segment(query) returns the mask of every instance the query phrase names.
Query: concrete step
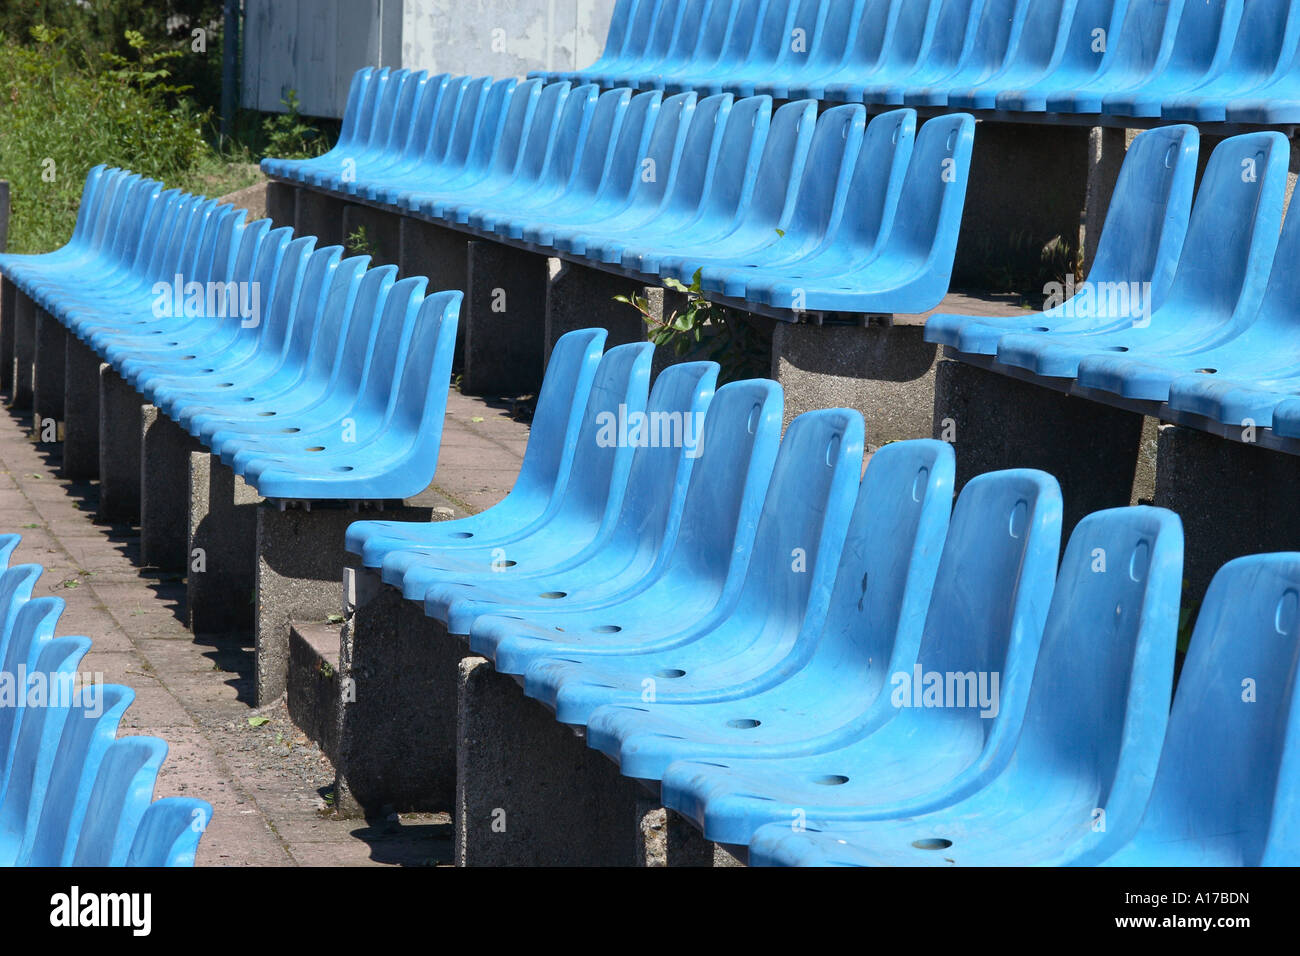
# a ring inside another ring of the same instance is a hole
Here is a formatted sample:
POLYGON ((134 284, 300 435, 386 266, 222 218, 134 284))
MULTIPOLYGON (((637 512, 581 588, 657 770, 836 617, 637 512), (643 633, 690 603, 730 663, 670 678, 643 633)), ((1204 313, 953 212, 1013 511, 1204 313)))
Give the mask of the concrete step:
POLYGON ((290 627, 289 667, 287 697, 289 714, 295 725, 317 744, 331 761, 337 763, 339 687, 338 665, 340 649, 340 623, 294 621, 290 627))

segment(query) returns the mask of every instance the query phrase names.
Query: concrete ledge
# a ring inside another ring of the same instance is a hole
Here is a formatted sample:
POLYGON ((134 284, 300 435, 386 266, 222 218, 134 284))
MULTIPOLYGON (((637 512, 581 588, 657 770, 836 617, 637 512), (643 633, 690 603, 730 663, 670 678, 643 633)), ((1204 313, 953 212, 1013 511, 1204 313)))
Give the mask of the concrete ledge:
POLYGON ((25 294, 18 290, 15 297, 13 329, 13 359, 11 372, 10 407, 15 410, 26 410, 32 407, 33 370, 35 343, 35 303, 25 294))
POLYGON ((1037 468, 1055 476, 1061 485, 1064 503, 1063 544, 1078 521, 1091 512, 1150 500, 1154 493, 1153 422, 1138 414, 1071 396, 952 360, 943 360, 937 367, 932 436, 953 443, 957 461, 956 491, 975 476, 988 471, 1011 468, 1037 468))
POLYGON ((290 718, 333 762, 337 761, 338 702, 340 681, 338 671, 340 631, 339 625, 296 623, 290 629, 287 705, 290 718))
POLYGON ((539 391, 544 365, 545 321, 547 290, 551 267, 547 257, 485 240, 473 240, 468 243, 467 291, 459 323, 465 329, 462 392, 474 395, 519 395, 539 391))
POLYGON ((342 245, 345 235, 343 231, 343 213, 346 202, 340 198, 306 187, 294 187, 295 202, 293 218, 293 226, 297 236, 314 235, 318 237, 317 248, 329 245, 342 245))
POLYGON ((52 432, 54 441, 58 440, 57 425, 64 420, 65 374, 67 340, 71 337, 63 325, 55 318, 43 309, 36 309, 35 316, 33 375, 33 430, 40 441, 48 440, 52 432))
POLYGON ((640 784, 621 776, 612 762, 588 748, 572 729, 558 723, 544 706, 526 697, 511 678, 498 674, 484 657, 466 656, 459 664, 457 790, 455 813, 455 861, 462 866, 638 866, 647 858, 641 824, 648 807, 640 784))
POLYGON ((255 624, 254 604, 247 597, 253 595, 256 581, 257 510, 260 496, 216 456, 197 450, 189 458, 188 496, 189 504, 186 589, 187 625, 194 634, 221 634, 253 631, 255 624))
POLYGON ((64 439, 61 473, 64 478, 73 481, 94 479, 99 477, 99 425, 100 411, 99 370, 101 363, 94 351, 74 336, 68 334, 65 353, 64 394, 64 439))
MULTIPOLYGON (((255 623, 257 704, 264 707, 285 692, 288 666, 288 634, 291 621, 319 622, 343 611, 341 581, 345 562, 344 537, 347 526, 362 516, 349 507, 280 508, 276 503, 264 502, 257 509, 256 546, 255 623)), ((386 520, 432 520, 432 508, 406 506, 381 512, 386 520)))
MULTIPOLYGON (((348 247, 350 253, 363 253, 371 255, 371 266, 398 264, 400 259, 400 215, 370 206, 348 203, 343 206, 342 220, 343 244, 348 247), (360 230, 364 230, 365 245, 356 247, 349 245, 349 239, 360 230)), ((429 291, 434 291, 438 288, 430 284, 429 291)))
POLYGON ((191 453, 202 451, 201 443, 150 403, 140 408, 140 514, 142 563, 165 571, 183 571, 188 563, 188 485, 191 453))
POLYGON ((265 184, 265 216, 271 220, 273 228, 294 227, 296 220, 296 194, 299 188, 290 183, 277 180, 268 180, 265 184))
POLYGON ((14 341, 17 301, 17 297, 21 294, 14 283, 0 274, 0 391, 7 393, 11 392, 13 381, 14 341))
POLYGON ((421 604, 403 599, 398 589, 381 583, 377 570, 347 568, 344 573, 345 617, 340 644, 339 726, 335 808, 345 816, 385 816, 391 812, 450 811, 455 802, 456 774, 457 675, 459 660, 467 654, 462 640, 449 635, 441 623, 424 615, 421 604))
POLYGON ((1183 606, 1198 606, 1212 577, 1224 563, 1239 556, 1276 551, 1295 551, 1300 545, 1300 514, 1295 505, 1300 499, 1300 476, 1293 456, 1223 439, 1182 425, 1162 425, 1159 430, 1154 504, 1176 511, 1182 519, 1185 537, 1183 606))
POLYGON ((145 402, 137 391, 107 364, 101 364, 99 378, 99 470, 100 482, 99 519, 106 522, 139 523, 141 490, 141 409, 145 402))
POLYGON ((924 342, 922 327, 873 325, 867 326, 791 324, 776 321, 773 328, 772 375, 785 389, 785 424, 806 411, 830 407, 857 408, 865 417, 867 445, 873 449, 889 441, 930 437, 938 346, 924 342))

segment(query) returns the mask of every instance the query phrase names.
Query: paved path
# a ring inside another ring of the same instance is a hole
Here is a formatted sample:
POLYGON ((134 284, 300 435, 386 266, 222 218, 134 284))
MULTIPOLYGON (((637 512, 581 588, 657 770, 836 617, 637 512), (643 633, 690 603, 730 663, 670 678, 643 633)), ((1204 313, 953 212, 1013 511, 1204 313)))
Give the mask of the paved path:
MULTIPOLYGON (((123 723, 122 734, 153 734, 167 739, 171 750, 161 772, 156 796, 191 795, 212 803, 215 814, 199 850, 198 865, 282 865, 445 864, 451 860, 451 822, 444 815, 408 815, 377 822, 331 820, 327 804, 334 771, 322 753, 289 722, 283 702, 259 711, 252 708, 252 646, 248 638, 194 638, 182 624, 184 589, 181 577, 139 568, 139 529, 95 524, 97 485, 58 479, 59 446, 35 444, 29 437, 30 415, 0 411, 0 530, 24 535, 12 563, 34 562, 46 567, 33 594, 55 594, 67 602, 56 633, 85 635, 95 642, 80 669, 132 687, 137 696, 123 723)), ((511 418, 508 407, 451 392, 439 471, 433 490, 459 514, 483 509, 504 495, 517 472, 529 429, 511 418)))

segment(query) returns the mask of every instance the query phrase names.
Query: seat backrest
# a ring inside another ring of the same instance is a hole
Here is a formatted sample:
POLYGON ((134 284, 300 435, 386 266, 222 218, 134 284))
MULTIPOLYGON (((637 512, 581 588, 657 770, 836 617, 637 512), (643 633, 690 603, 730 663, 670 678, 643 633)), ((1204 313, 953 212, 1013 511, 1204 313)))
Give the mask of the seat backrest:
MULTIPOLYGON (((1178 23, 1185 7, 1185 0, 1167 0, 1163 2, 1135 2, 1129 1, 1118 35, 1108 35, 1103 71, 1117 83, 1131 84, 1144 78, 1156 64, 1167 59, 1178 23)), ((1193 6, 1198 5, 1198 0, 1193 0, 1193 6)))
POLYGON ((439 446, 454 353, 457 325, 463 294, 458 290, 433 292, 421 302, 402 361, 399 376, 393 389, 393 412, 397 421, 413 432, 419 429, 422 448, 436 450, 439 446))
POLYGON ((634 204, 642 209, 656 209, 675 182, 684 144, 696 108, 697 96, 693 91, 667 97, 661 104, 646 150, 635 164, 634 204))
POLYGON ((678 171, 670 194, 666 201, 674 208, 696 210, 706 189, 715 177, 723 138, 733 101, 732 94, 710 96, 698 101, 684 140, 678 171))
POLYGON ((9 681, 13 700, 0 695, 0 782, 9 775, 17 733, 21 726, 25 703, 18 696, 26 691, 26 676, 36 672, 39 655, 53 637, 56 625, 64 607, 63 600, 53 597, 41 597, 22 602, 16 613, 7 646, 0 656, 1 674, 9 681))
POLYGON ((522 159, 524 146, 534 119, 543 103, 543 93, 551 90, 545 102, 553 108, 556 96, 561 92, 567 95, 568 83, 552 84, 545 86, 539 80, 527 80, 517 84, 512 91, 503 116, 499 131, 492 143, 491 170, 494 176, 508 177, 514 172, 522 159))
POLYGON ((792 35, 796 27, 805 31, 803 42, 806 48, 809 36, 814 30, 820 4, 819 0, 772 0, 758 24, 745 60, 746 68, 759 68, 771 65, 784 58, 793 45, 792 35), (799 16, 802 11, 804 18, 801 22, 799 16))
MULTIPOLYGON (((540 88, 540 80, 525 81, 523 85, 512 77, 491 82, 485 87, 477 107, 471 98, 471 91, 467 91, 463 107, 457 117, 456 131, 448 151, 450 156, 458 158, 464 156, 464 168, 474 171, 486 171, 492 167, 505 126, 513 107, 524 108, 530 98, 530 90, 534 95, 540 88), (526 87, 517 104, 514 98, 520 85, 526 87)), ((480 78, 487 83, 491 78, 480 78)))
MULTIPOLYGON (((1221 52, 1225 57, 1229 54, 1243 11, 1243 0, 1218 0, 1212 3, 1184 3, 1176 26, 1167 64, 1169 68, 1204 72, 1221 52)), ((1269 26, 1269 30, 1279 30, 1281 21, 1269 26)), ((1252 5, 1255 0, 1245 0, 1246 7, 1252 5)), ((1159 74, 1151 78, 1158 82, 1159 74)))
POLYGON ((760 614, 774 623, 797 628, 807 616, 824 615, 861 476, 864 425, 860 413, 846 409, 823 409, 800 414, 787 429, 778 454, 754 538, 753 555, 747 566, 739 608, 760 614))
POLYGON ((909 71, 919 65, 919 60, 928 48, 933 36, 935 22, 942 9, 943 0, 924 0, 917 2, 898 0, 896 12, 892 18, 883 41, 883 54, 879 62, 885 78, 895 78, 903 71, 909 71))
POLYGON ((1300 9, 1290 0, 1250 0, 1245 3, 1241 18, 1237 25, 1230 55, 1225 67, 1225 74, 1250 82, 1261 76, 1269 75, 1280 66, 1287 52, 1295 47, 1300 19, 1300 9))
POLYGON ((440 163, 447 151, 462 99, 471 81, 470 77, 438 74, 425 83, 414 117, 406 135, 400 143, 400 157, 405 161, 425 159, 434 163, 440 163))
POLYGON ((294 321, 288 354, 299 357, 294 364, 305 367, 323 380, 328 379, 355 303, 362 277, 369 262, 369 256, 355 256, 340 261, 332 257, 326 257, 327 270, 323 278, 323 286, 314 296, 315 302, 309 302, 305 296, 300 299, 299 315, 294 321))
POLYGON ((594 85, 585 85, 573 89, 565 101, 555 136, 548 145, 547 150, 534 169, 525 166, 525 174, 541 183, 568 185, 576 174, 580 157, 588 142, 592 123, 600 97, 599 89, 594 85))
MULTIPOLYGON (((1297 704, 1296 677, 1300 653, 1300 553, 1245 556, 1223 565, 1208 587, 1182 667, 1151 797, 1130 849, 1156 852, 1166 847, 1176 850, 1181 860, 1209 865, 1293 865, 1300 854, 1295 813, 1300 796, 1300 767, 1296 766, 1300 735, 1300 708, 1297 704)), ((1121 850, 1114 862, 1124 862, 1127 850, 1121 850)))
POLYGON ((22 689, 26 698, 8 774, 0 782, 0 833, 5 833, 19 846, 31 839, 35 832, 47 790, 60 739, 72 700, 73 674, 92 643, 85 637, 60 637, 47 642, 38 656, 35 673, 44 676, 22 689))
POLYGON ((262 313, 256 330, 259 334, 259 352, 277 354, 286 343, 290 324, 310 269, 313 289, 318 290, 324 268, 331 259, 337 260, 338 247, 313 261, 315 236, 303 236, 292 240, 288 245, 276 281, 262 304, 262 313))
POLYGON ((393 112, 391 125, 381 145, 382 159, 393 160, 403 151, 408 138, 419 123, 419 109, 428 89, 435 100, 441 95, 448 78, 448 74, 439 74, 432 77, 426 70, 410 72, 400 86, 393 104, 393 112))
POLYGON ((902 183, 899 204, 908 213, 895 219, 888 240, 889 248, 917 258, 924 258, 935 266, 934 283, 945 291, 951 271, 969 174, 975 123, 970 114, 952 114, 935 118, 924 123, 917 135, 906 176, 902 183))
POLYGON ((655 380, 648 400, 645 417, 633 440, 636 444, 618 525, 636 545, 657 549, 680 515, 699 449, 698 440, 714 394, 719 367, 715 362, 676 363, 663 370, 655 380))
POLYGON ((857 688, 864 706, 876 699, 891 673, 911 670, 917 654, 951 514, 956 461, 950 444, 932 440, 915 440, 887 444, 871 456, 849 522, 823 630, 814 652, 816 663, 857 688))
POLYGON ((284 356, 295 365, 303 365, 309 355, 312 342, 323 320, 324 310, 327 306, 332 279, 344 252, 341 246, 328 246, 313 251, 307 261, 302 284, 297 293, 285 332, 284 356))
POLYGON ((34 835, 25 847, 25 866, 67 866, 71 864, 77 836, 83 824, 92 788, 104 755, 115 739, 122 717, 135 698, 134 690, 126 686, 105 684, 98 687, 98 698, 93 707, 81 706, 72 708, 68 715, 58 745, 48 788, 34 835))
POLYGON ((778 109, 773 117, 758 166, 750 201, 744 209, 744 222, 760 228, 772 228, 784 222, 791 213, 800 180, 803 174, 816 127, 816 101, 804 100, 785 104, 778 109))
POLYGON ((0 660, 6 651, 20 607, 30 599, 36 581, 44 570, 39 564, 23 564, 8 569, 0 574, 0 660))
POLYGON ((582 196, 594 197, 603 182, 632 98, 632 91, 628 89, 617 89, 604 92, 598 99, 586 141, 582 146, 572 179, 570 188, 582 196))
POLYGON ((1150 304, 1153 309, 1162 305, 1169 291, 1188 230, 1199 148, 1199 132, 1191 125, 1179 125, 1144 131, 1135 137, 1124 158, 1088 277, 1089 283, 1130 281, 1150 282, 1150 304))
POLYGON ((601 55, 589 69, 594 70, 601 68, 619 57, 630 40, 631 31, 633 27, 635 11, 645 0, 616 0, 601 55))
POLYGON ((201 837, 212 815, 212 807, 206 801, 184 797, 169 797, 155 801, 148 806, 141 818, 125 864, 129 867, 193 867, 201 837))
POLYGON ((1062 502, 1057 480, 1040 471, 1018 469, 981 474, 965 485, 954 507, 913 672, 891 674, 892 690, 878 704, 901 708, 896 719, 928 724, 938 713, 981 737, 986 754, 1000 742, 1013 741, 1022 721, 1030 683, 1054 585, 1060 545, 1062 502), (945 696, 930 701, 929 695, 937 690, 945 696))
POLYGON ((821 236, 843 208, 848 187, 862 147, 866 126, 866 110, 862 105, 850 104, 829 109, 818 118, 794 204, 790 230, 806 236, 821 236))
POLYGON ((396 395, 395 385, 400 364, 428 282, 427 277, 417 276, 398 280, 392 287, 380 311, 377 322, 371 325, 365 365, 362 371, 357 409, 364 409, 368 414, 382 416, 386 423, 396 395))
POLYGON ((1027 4, 1021 29, 1012 46, 1009 61, 1027 69, 1046 68, 1066 48, 1077 0, 1035 0, 1027 4))
POLYGON ((1005 750, 1016 749, 1006 786, 1022 779, 1025 793, 1046 771, 1065 784, 1095 794, 1095 810, 1104 811, 1105 817, 1084 816, 1073 822, 1075 838, 1090 836, 1089 851, 1098 851, 1102 843, 1123 844, 1134 829, 1149 796, 1166 727, 1177 639, 1183 560, 1183 532, 1179 516, 1162 508, 1137 507, 1112 509, 1085 516, 1069 539, 1052 598, 1018 741, 1006 741, 1005 750))
POLYGON ((549 493, 568 474, 590 390, 601 356, 607 333, 605 329, 583 329, 566 333, 557 340, 550 354, 538 398, 516 487, 528 490, 541 489, 549 493))
POLYGON ((352 76, 346 101, 336 149, 345 150, 351 147, 357 136, 364 103, 370 81, 377 68, 366 66, 356 71, 352 76))
POLYGON ((5 534, 0 534, 0 572, 7 569, 9 561, 14 551, 21 542, 21 535, 16 533, 7 533, 5 534))
POLYGON ((653 346, 648 343, 632 343, 609 349, 601 359, 589 394, 576 444, 569 480, 563 490, 563 510, 573 521, 586 523, 591 532, 602 524, 611 508, 616 509, 625 491, 627 475, 634 449, 624 440, 630 415, 644 413, 648 397, 650 368, 653 346))
POLYGON ((865 251, 871 249, 891 232, 915 143, 916 127, 916 114, 914 110, 906 109, 879 114, 868 124, 848 188, 841 226, 848 243, 865 251))
POLYGON ((978 21, 970 33, 966 44, 960 52, 960 65, 963 69, 981 67, 986 71, 999 67, 1007 58, 1024 24, 1030 0, 985 0, 978 21))
POLYGON ((709 406, 697 447, 699 458, 692 471, 671 559, 675 572, 694 580, 724 581, 737 554, 749 555, 780 445, 783 412, 783 391, 778 383, 766 379, 731 382, 719 388, 709 406))
POLYGON ((158 772, 167 752, 167 744, 156 737, 129 736, 117 739, 107 748, 91 791, 72 862, 72 866, 124 866, 142 816, 151 802, 158 772))
POLYGON ((965 52, 971 48, 979 18, 987 0, 936 0, 940 5, 937 14, 931 22, 929 32, 917 64, 918 69, 933 70, 941 72, 955 68, 965 52))
POLYGON ((363 275, 348 323, 340 345, 330 381, 330 390, 354 400, 359 394, 373 336, 381 313, 396 281, 397 268, 391 264, 370 269, 363 275))
POLYGON ((613 148, 609 163, 609 174, 604 180, 599 196, 600 200, 622 200, 630 195, 641 174, 641 161, 657 126, 663 100, 663 92, 655 90, 640 93, 633 97, 613 148))
POLYGON ((709 181, 703 197, 704 221, 708 223, 728 223, 747 206, 752 195, 758 167, 764 154, 771 124, 772 100, 767 95, 743 98, 734 103, 727 118, 719 148, 715 174, 709 181))
POLYGON ((1212 153, 1193 203, 1189 226, 1169 294, 1168 306, 1225 315, 1238 308, 1253 316, 1259 304, 1279 238, 1289 159, 1289 143, 1281 133, 1261 132, 1231 137, 1221 142, 1212 153))
MULTIPOLYGON (((1104 68, 1112 51, 1118 43, 1131 0, 1078 0, 1074 8, 1061 55, 1061 67, 1082 71, 1096 71, 1104 68)), ((1050 74, 1044 82, 1049 85, 1053 79, 1050 74)))
POLYGON ((520 141, 518 162, 511 167, 515 178, 524 182, 534 182, 544 167, 563 128, 566 119, 580 124, 589 99, 594 106, 594 87, 584 86, 572 91, 577 97, 573 103, 577 108, 576 114, 565 108, 572 93, 568 82, 550 84, 543 88, 526 134, 520 141))

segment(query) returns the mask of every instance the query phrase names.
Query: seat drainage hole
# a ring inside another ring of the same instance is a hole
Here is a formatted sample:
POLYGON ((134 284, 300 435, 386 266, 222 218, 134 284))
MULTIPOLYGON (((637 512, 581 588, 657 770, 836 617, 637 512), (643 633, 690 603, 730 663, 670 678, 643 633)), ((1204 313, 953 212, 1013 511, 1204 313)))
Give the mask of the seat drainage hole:
POLYGON ((343 473, 348 472, 354 470, 354 466, 334 466, 331 471, 343 473))
POLYGON ((264 411, 258 413, 259 417, 271 417, 276 415, 277 413, 273 411, 264 411))
POLYGON ((684 677, 686 673, 684 670, 673 668, 664 668, 655 672, 653 676, 666 679, 674 679, 684 677))
POLYGON ((727 721, 727 726, 734 729, 752 729, 760 726, 760 720, 749 718, 743 718, 741 719, 733 719, 727 721))
POLYGON ((1109 346, 1111 347, 1106 347, 1106 351, 1118 352, 1119 353, 1124 353, 1129 351, 1129 347, 1123 346, 1109 346))
POLYGON ((301 429, 294 427, 289 427, 278 430, 280 434, 294 434, 300 432, 301 429))
POLYGON ((601 633, 603 634, 616 633, 622 630, 621 626, 613 625, 603 625, 592 628, 593 633, 601 633))
POLYGON ((1200 374, 1204 374, 1209 375, 1216 374, 1218 370, 1215 368, 1200 368, 1195 370, 1195 373, 1200 374))
POLYGON ((221 383, 216 387, 221 388, 227 388, 234 387, 234 383, 221 383))
POLYGON ((469 532, 453 532, 449 537, 460 539, 465 539, 469 538, 473 536, 473 534, 469 532))
POLYGON ((836 786, 845 784, 849 781, 849 777, 837 774, 831 774, 815 777, 811 781, 816 784, 830 786, 836 786))
MULTIPOLYGON (((518 562, 511 560, 504 560, 492 562, 492 566, 495 568, 507 568, 516 566, 518 562)), ((466 585, 469 586, 476 586, 474 585, 466 585)))
POLYGON ((1030 329, 1030 331, 1038 333, 1049 332, 1051 328, 1044 326, 1035 326, 1030 329))
POLYGON ((320 452, 325 450, 325 446, 308 446, 305 450, 309 452, 320 452))
POLYGON ((255 397, 242 397, 240 401, 247 403, 255 401, 255 397))
POLYGON ((549 591, 540 593, 539 596, 544 599, 561 599, 567 596, 567 592, 559 591, 549 591))
POLYGON ((181 357, 181 360, 187 361, 196 359, 196 355, 186 355, 181 357))
POLYGON ((942 838, 928 838, 917 840, 912 842, 912 846, 918 849, 925 850, 939 850, 948 848, 952 846, 952 841, 942 838))

